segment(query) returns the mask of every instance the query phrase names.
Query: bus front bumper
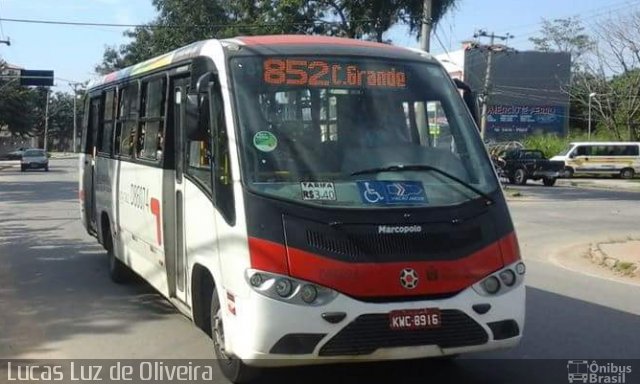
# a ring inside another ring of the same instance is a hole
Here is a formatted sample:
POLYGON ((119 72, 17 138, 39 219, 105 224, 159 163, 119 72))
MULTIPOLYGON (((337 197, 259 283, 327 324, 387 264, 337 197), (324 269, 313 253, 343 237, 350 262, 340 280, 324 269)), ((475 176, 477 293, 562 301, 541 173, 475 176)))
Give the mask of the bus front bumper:
POLYGON ((245 299, 235 298, 235 315, 230 314, 225 329, 228 350, 249 365, 268 367, 306 365, 339 362, 394 360, 442 356, 513 347, 519 343, 524 325, 525 303, 525 290, 524 283, 503 294, 491 296, 480 295, 471 287, 450 298, 434 300, 382 303, 363 302, 340 294, 330 303, 318 307, 297 305, 281 302, 253 292, 245 299), (390 311, 426 309, 440 309, 441 325, 436 328, 416 330, 391 330, 389 316, 390 311), (336 321, 343 313, 344 319, 336 321))

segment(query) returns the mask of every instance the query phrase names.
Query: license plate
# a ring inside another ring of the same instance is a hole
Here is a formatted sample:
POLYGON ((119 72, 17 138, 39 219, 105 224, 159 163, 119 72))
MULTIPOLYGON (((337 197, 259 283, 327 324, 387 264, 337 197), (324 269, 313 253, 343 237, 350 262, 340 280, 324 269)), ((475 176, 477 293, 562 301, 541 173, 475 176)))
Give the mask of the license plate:
POLYGON ((426 329, 437 328, 441 326, 441 313, 439 309, 435 308, 425 308, 427 309, 407 310, 401 310, 391 311, 389 314, 389 325, 391 330, 407 330, 426 329))

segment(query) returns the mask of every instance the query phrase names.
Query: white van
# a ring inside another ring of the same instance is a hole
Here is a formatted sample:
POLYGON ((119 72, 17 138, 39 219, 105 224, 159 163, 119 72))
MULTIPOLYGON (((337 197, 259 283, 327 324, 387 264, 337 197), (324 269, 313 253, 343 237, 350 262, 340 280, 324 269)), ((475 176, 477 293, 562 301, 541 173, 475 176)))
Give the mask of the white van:
POLYGON ((640 142, 572 142, 558 155, 550 159, 552 160, 565 161, 565 175, 570 178, 574 175, 585 174, 619 175, 621 178, 630 179, 640 172, 640 142))

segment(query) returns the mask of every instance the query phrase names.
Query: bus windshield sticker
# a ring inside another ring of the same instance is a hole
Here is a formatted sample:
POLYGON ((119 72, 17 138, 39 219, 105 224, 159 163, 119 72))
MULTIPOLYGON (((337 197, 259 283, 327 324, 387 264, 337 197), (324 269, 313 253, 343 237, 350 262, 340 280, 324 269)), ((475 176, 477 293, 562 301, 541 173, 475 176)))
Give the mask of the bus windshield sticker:
POLYGON ((278 141, 275 135, 268 131, 259 131, 254 135, 253 139, 253 143, 256 148, 260 151, 265 152, 270 152, 276 149, 278 141))
POLYGON ((302 196, 303 200, 312 201, 336 201, 336 194, 335 190, 334 183, 330 182, 301 182, 302 196))
POLYGON ((357 184, 359 189, 362 202, 366 204, 379 205, 408 204, 423 204, 428 202, 425 190, 422 183, 418 181, 379 181, 358 181, 357 184))
POLYGON ((407 77, 405 70, 396 66, 379 64, 374 67, 363 67, 359 65, 331 62, 324 60, 285 59, 281 58, 269 58, 263 61, 263 78, 265 83, 276 86, 286 85, 291 86, 314 87, 348 87, 394 89, 406 89, 407 77))

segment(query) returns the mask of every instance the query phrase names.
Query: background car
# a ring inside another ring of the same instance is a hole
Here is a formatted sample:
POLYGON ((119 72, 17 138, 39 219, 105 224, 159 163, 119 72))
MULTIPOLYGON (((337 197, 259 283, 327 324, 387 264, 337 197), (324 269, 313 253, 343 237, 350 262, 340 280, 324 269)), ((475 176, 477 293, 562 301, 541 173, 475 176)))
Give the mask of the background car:
POLYGON ((28 149, 22 154, 21 165, 21 171, 23 172, 29 169, 38 169, 42 168, 46 171, 49 171, 49 160, 46 152, 42 149, 28 149))
POLYGON ((21 160, 24 153, 28 148, 24 147, 21 147, 17 149, 11 152, 10 152, 6 155, 6 159, 9 160, 21 160))

